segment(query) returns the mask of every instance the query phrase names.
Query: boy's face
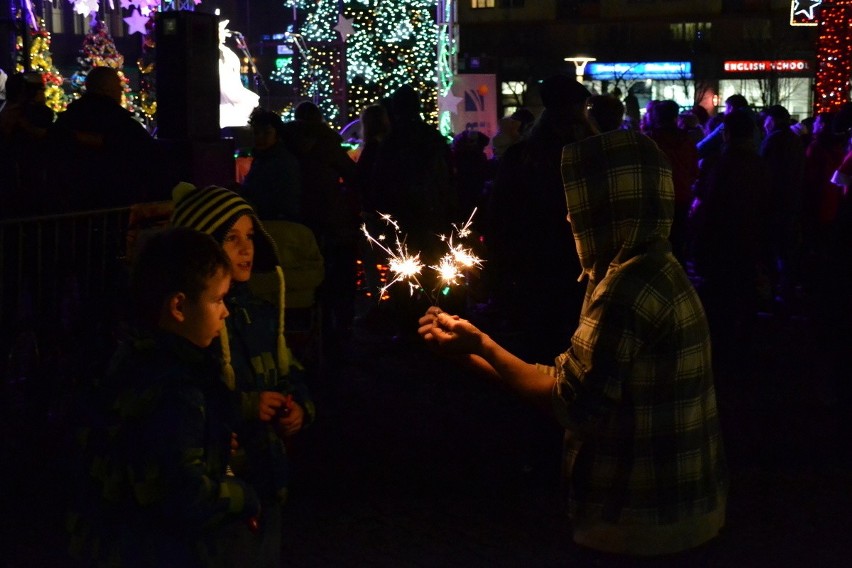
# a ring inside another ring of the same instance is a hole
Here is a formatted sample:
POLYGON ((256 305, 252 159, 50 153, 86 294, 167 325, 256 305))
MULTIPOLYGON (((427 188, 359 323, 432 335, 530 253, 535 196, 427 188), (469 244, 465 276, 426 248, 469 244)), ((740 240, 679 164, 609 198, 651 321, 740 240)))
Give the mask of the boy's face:
POLYGON ((234 280, 240 282, 248 281, 251 276, 254 251, 254 230, 252 218, 244 214, 237 221, 232 228, 226 235, 223 242, 223 248, 230 259, 232 266, 232 275, 234 280))
POLYGON ((183 311, 184 319, 178 333, 199 347, 208 347, 214 338, 218 336, 222 328, 224 320, 229 314, 224 302, 224 298, 230 286, 231 278, 223 269, 209 279, 204 290, 197 300, 193 301, 187 298, 184 300, 183 311))

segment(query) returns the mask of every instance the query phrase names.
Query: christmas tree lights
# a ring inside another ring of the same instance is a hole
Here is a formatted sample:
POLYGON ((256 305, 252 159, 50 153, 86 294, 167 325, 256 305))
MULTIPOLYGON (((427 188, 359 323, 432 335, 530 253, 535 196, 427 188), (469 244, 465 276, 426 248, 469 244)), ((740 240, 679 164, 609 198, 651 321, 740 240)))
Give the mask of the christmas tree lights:
POLYGON ((818 27, 819 33, 817 43, 814 113, 837 111, 839 107, 850 100, 850 78, 852 78, 852 0, 837 0, 823 4, 820 10, 818 27))
MULTIPOLYGON (((286 5, 299 9, 304 17, 298 33, 304 38, 308 53, 295 65, 293 81, 298 83, 305 98, 315 100, 327 120, 340 126, 358 117, 362 109, 387 97, 403 84, 410 84, 421 93, 425 118, 433 123, 437 122, 437 94, 436 49, 438 32, 435 18, 436 0, 290 0, 286 5)), ((283 73, 275 73, 274 79, 289 82, 283 73)))
MULTIPOLYGON (((25 32, 30 34, 29 61, 32 71, 40 73, 45 86, 45 104, 55 112, 64 111, 68 103, 68 97, 63 89, 64 79, 53 62, 52 55, 50 50, 51 36, 45 27, 43 21, 39 21, 38 29, 29 29, 25 32)), ((17 59, 16 70, 20 73, 24 72, 23 37, 19 35, 16 38, 17 59)))

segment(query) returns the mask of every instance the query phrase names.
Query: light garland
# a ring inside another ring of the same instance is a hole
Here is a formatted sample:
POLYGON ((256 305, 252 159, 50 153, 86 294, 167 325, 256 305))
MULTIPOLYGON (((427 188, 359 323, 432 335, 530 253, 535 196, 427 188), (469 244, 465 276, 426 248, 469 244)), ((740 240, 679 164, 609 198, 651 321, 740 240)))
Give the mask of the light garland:
POLYGON ((814 113, 837 111, 843 104, 850 101, 850 78, 852 78, 852 0, 836 0, 821 7, 818 27, 819 33, 817 42, 814 113))
POLYGON ((421 93, 424 115, 430 122, 437 123, 437 91, 436 50, 438 33, 435 16, 437 0, 396 0, 392 2, 377 0, 290 0, 287 5, 302 11, 305 20, 298 31, 305 39, 310 64, 300 64, 292 77, 287 77, 284 69, 273 78, 284 83, 297 82, 305 99, 316 100, 326 119, 341 126, 358 117, 362 109, 387 97, 404 84, 410 84, 421 93), (341 38, 341 20, 351 22, 352 34, 341 38))

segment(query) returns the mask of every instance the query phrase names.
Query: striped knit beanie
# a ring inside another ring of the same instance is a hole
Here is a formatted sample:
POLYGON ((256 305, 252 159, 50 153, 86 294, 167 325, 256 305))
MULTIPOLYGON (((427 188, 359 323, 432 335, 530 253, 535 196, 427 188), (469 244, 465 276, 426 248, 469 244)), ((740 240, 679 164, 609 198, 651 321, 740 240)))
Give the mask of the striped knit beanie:
POLYGON ((240 195, 225 188, 214 186, 198 189, 188 182, 181 182, 172 191, 174 209, 171 219, 171 226, 188 227, 213 236, 221 245, 230 230, 241 216, 248 215, 254 223, 255 240, 254 267, 256 271, 267 272, 274 271, 279 262, 275 244, 264 228, 251 205, 240 195))
MULTIPOLYGON (((174 208, 171 219, 171 226, 188 227, 213 236, 221 245, 230 230, 241 216, 247 215, 252 219, 254 227, 254 256, 253 265, 257 271, 276 271, 279 283, 277 345, 277 361, 280 373, 287 375, 291 363, 298 364, 293 358, 284 338, 285 320, 284 322, 285 290, 284 274, 279 262, 276 245, 261 223, 251 205, 242 197, 236 193, 227 189, 215 186, 199 189, 187 182, 180 182, 172 191, 174 208)), ((232 391, 235 387, 235 376, 232 368, 228 333, 226 326, 220 335, 222 350, 224 380, 232 391)))

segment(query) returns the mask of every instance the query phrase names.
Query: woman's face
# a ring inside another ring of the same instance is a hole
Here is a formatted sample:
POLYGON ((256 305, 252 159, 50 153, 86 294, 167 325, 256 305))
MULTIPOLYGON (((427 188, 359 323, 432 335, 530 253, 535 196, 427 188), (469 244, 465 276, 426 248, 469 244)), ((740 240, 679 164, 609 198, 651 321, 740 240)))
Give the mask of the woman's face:
POLYGON ((237 221, 225 237, 223 243, 223 248, 229 257, 232 265, 232 277, 234 281, 243 282, 248 281, 251 276, 254 252, 254 228, 252 219, 247 215, 243 215, 237 221))

